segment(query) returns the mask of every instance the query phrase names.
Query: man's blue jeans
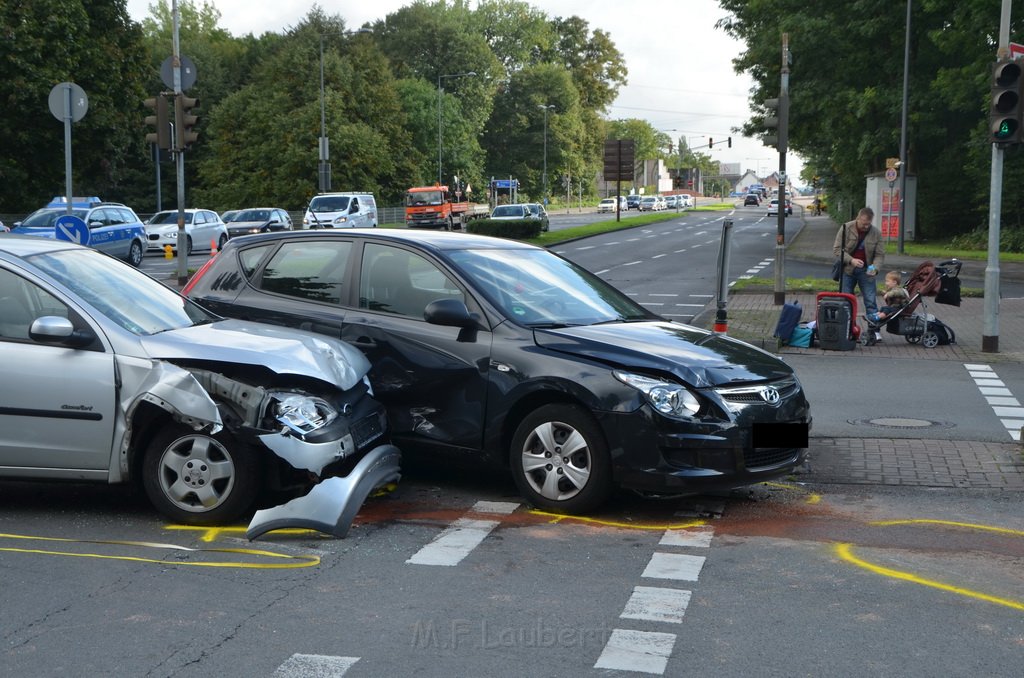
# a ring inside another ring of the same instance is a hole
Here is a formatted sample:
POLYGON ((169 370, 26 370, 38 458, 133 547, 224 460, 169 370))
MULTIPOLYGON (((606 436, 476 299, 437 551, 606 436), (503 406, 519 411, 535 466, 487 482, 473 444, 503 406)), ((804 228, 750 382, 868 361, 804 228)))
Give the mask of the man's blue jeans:
POLYGON ((864 313, 869 316, 878 312, 876 297, 877 297, 877 276, 868 275, 866 267, 855 268, 852 274, 843 274, 841 282, 841 292, 849 294, 854 294, 855 286, 859 286, 864 306, 864 313))

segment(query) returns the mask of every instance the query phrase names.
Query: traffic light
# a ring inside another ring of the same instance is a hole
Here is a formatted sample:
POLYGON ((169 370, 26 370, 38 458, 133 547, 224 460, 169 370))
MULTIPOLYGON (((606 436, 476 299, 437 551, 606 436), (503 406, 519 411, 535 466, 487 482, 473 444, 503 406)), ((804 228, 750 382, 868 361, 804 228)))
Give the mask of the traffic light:
POLYGON ((713 147, 713 138, 710 138, 709 136, 709 140, 708 145, 709 149, 713 147))
POLYGON ((177 94, 175 98, 175 148, 180 151, 187 148, 198 140, 198 133, 193 129, 198 119, 191 111, 199 106, 199 99, 188 97, 183 94, 177 94))
POLYGON ((765 99, 764 105, 768 113, 764 119, 764 126, 768 129, 769 133, 763 139, 764 144, 768 146, 777 147, 779 142, 778 127, 779 129, 779 107, 780 99, 777 98, 765 99))
POLYGON ((144 105, 156 113, 145 118, 145 124, 154 126, 155 131, 146 134, 146 142, 157 145, 161 149, 170 149, 170 123, 168 115, 168 104, 166 98, 161 96, 144 99, 144 105))
POLYGON ((731 137, 728 137, 727 140, 727 147, 730 148, 731 148, 731 137))
POLYGON ((1024 80, 1020 64, 1013 59, 999 59, 993 69, 990 105, 990 139, 992 143, 1009 144, 1021 144, 1022 102, 1024 80))

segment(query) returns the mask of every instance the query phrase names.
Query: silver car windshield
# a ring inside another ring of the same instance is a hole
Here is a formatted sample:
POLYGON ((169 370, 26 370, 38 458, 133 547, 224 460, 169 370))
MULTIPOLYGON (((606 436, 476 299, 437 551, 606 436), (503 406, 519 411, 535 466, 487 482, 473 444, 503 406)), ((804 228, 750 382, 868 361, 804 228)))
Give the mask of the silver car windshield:
POLYGON ((509 318, 521 324, 533 327, 555 327, 573 325, 588 325, 607 322, 656 319, 657 317, 596 276, 571 262, 544 250, 520 249, 488 249, 484 250, 461 250, 450 253, 451 261, 470 279, 476 281, 478 289, 509 318))
MULTIPOLYGON (((178 215, 177 211, 163 211, 153 216, 149 223, 154 225, 171 224, 177 224, 178 215)), ((183 219, 186 224, 192 223, 193 219, 193 214, 186 211, 183 215, 183 219)))
POLYGON ((169 330, 209 323, 219 318, 160 283, 134 268, 97 251, 86 249, 73 249, 34 255, 29 258, 32 263, 89 303, 94 308, 119 326, 137 335, 150 335, 169 330))

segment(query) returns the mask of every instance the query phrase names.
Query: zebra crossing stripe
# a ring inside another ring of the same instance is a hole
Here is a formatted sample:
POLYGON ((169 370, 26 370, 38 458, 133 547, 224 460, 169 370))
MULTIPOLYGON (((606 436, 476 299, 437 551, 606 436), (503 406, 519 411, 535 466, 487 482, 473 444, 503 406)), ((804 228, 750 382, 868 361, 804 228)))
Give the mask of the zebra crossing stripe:
POLYGON ((992 407, 994 413, 1005 427, 1012 440, 1021 442, 1021 431, 1024 426, 1024 409, 999 377, 991 366, 986 364, 964 364, 966 368, 988 404, 992 407))
POLYGON ((497 521, 478 520, 465 518, 459 518, 432 541, 407 560, 407 564, 442 566, 455 566, 486 538, 490 532, 501 523, 497 521))
POLYGON ((692 594, 689 590, 654 587, 636 586, 622 613, 619 618, 678 624, 681 623, 692 594))
POLYGON ((307 678, 314 676, 321 678, 340 678, 361 658, 357 657, 349 657, 301 654, 294 654, 273 673, 273 678, 307 678))
POLYGON ((681 530, 678 529, 666 531, 659 544, 663 546, 670 546, 708 548, 714 533, 713 530, 681 530))
POLYGON ((594 668, 599 668, 656 674, 664 674, 670 656, 677 636, 671 633, 649 632, 624 629, 613 629, 608 641, 594 668))

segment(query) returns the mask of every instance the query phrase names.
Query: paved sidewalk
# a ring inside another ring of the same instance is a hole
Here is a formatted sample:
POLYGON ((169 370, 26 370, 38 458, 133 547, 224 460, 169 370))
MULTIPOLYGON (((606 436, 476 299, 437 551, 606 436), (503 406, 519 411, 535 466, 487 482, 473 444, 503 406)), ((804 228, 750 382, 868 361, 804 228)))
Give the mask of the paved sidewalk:
MULTIPOLYGON (((866 437, 836 438, 811 437, 808 462, 799 474, 800 481, 817 483, 883 485, 1003 490, 1024 492, 1024 456, 1020 442, 1003 443, 939 440, 877 438, 877 429, 865 429, 866 437)), ((1001 298, 998 319, 998 352, 982 352, 981 347, 985 309, 983 298, 963 298, 960 307, 941 305, 926 298, 927 310, 955 330, 956 343, 929 349, 906 341, 905 337, 882 332, 883 341, 873 346, 858 345, 853 351, 825 351, 819 348, 780 347, 773 333, 781 308, 774 303, 774 293, 731 293, 726 309, 728 334, 783 356, 792 353, 815 356, 831 362, 866 355, 888 358, 954 361, 964 363, 1024 362, 1024 298, 1001 298)), ((802 230, 787 246, 787 260, 832 265, 832 243, 839 225, 826 216, 804 218, 802 230)), ((964 262, 960 277, 965 286, 984 288, 985 262, 964 262)), ((923 260, 894 254, 894 242, 888 248, 884 270, 914 270, 923 260)), ((814 319, 816 311, 815 294, 787 294, 786 302, 798 301, 803 308, 803 321, 814 319)), ((1024 282, 1024 264, 1000 263, 1000 281, 1024 282)), ((699 327, 712 328, 717 310, 714 302, 691 322, 699 327)), ((799 210, 790 221, 794 226, 801 217, 799 210)))

